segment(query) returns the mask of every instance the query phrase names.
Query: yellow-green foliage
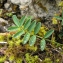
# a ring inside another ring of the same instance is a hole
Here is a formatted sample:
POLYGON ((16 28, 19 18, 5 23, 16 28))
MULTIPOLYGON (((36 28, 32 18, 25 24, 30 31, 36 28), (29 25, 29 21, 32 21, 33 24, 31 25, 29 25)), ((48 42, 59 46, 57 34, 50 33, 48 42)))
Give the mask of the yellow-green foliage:
POLYGON ((14 55, 12 53, 9 57, 9 60, 12 61, 15 59, 14 55))
POLYGON ((0 41, 4 41, 4 36, 0 35, 0 41))
MULTIPOLYGON (((37 50, 37 46, 29 46, 29 44, 27 44, 23 46, 22 45, 22 38, 15 38, 11 37, 10 33, 7 37, 1 36, 0 34, 0 41, 2 41, 6 40, 7 42, 8 47, 7 47, 5 55, 7 56, 5 56, 0 57, 0 61, 1 63, 5 61, 6 59, 6 57, 8 57, 8 60, 13 61, 15 61, 17 63, 22 63, 22 59, 23 61, 22 57, 24 56, 21 56, 25 53, 26 55, 27 51, 36 51, 37 50), (22 54, 22 52, 23 52, 23 53, 22 54), (18 54, 19 54, 19 55, 18 56, 18 54)), ((35 56, 35 58, 36 58, 36 57, 35 56)), ((30 59, 31 61, 31 58, 30 59)))
POLYGON ((42 62, 45 63, 53 63, 50 58, 44 58, 46 59, 42 62))
POLYGON ((63 1, 61 1, 58 5, 58 6, 63 7, 63 1))
MULTIPOLYGON (((16 47, 16 46, 13 46, 13 48, 11 47, 8 48, 6 52, 6 56, 8 56, 10 61, 15 61, 16 63, 21 63, 22 62, 23 58, 22 58, 24 54, 27 54, 27 52, 25 52, 30 50, 30 51, 36 51, 36 48, 33 45, 32 47, 29 46, 28 48, 28 45, 25 46, 23 47, 22 45, 16 47)), ((39 58, 37 56, 34 56, 33 57, 31 56, 29 57, 29 60, 31 60, 34 59, 33 61, 35 61, 37 57, 37 59, 39 58), (34 58, 35 58, 35 59, 34 58)), ((27 58, 27 57, 26 57, 27 58)), ((28 60, 27 61, 28 61, 28 60)), ((33 63, 33 62, 32 62, 33 63)))
POLYGON ((1 56, 0 59, 0 63, 2 63, 6 60, 6 56, 1 56))
POLYGON ((22 47, 22 40, 24 39, 20 38, 13 38, 13 36, 11 40, 8 38, 11 38, 11 36, 8 36, 7 41, 10 49, 10 46, 12 48, 16 46, 18 47, 19 45, 19 47, 24 49, 25 48, 27 50, 36 51, 37 50, 37 46, 29 46, 29 44, 27 44, 22 47))
POLYGON ((4 14, 7 15, 5 16, 11 17, 13 14, 10 12, 4 14))
POLYGON ((58 24, 58 22, 56 18, 54 16, 52 19, 52 24, 58 24))
POLYGON ((31 56, 28 52, 25 56, 26 58, 25 59, 27 63, 39 63, 39 61, 38 56, 34 55, 36 56, 31 56))
POLYGON ((29 46, 29 44, 26 44, 25 47, 27 50, 36 51, 37 50, 37 46, 29 46))
POLYGON ((16 63, 22 63, 22 58, 17 58, 15 59, 16 63))
POLYGON ((8 56, 10 61, 15 61, 17 63, 21 63, 23 59, 22 58, 23 56, 22 55, 27 53, 27 51, 36 51, 37 50, 37 46, 29 46, 29 44, 27 44, 23 46, 22 45, 22 39, 20 38, 14 38, 9 35, 9 36, 7 37, 8 47, 6 51, 6 56, 8 56))
POLYGON ((60 61, 60 59, 56 59, 56 62, 59 63, 60 61))
POLYGON ((39 36, 43 37, 46 33, 48 29, 47 27, 43 25, 40 29, 40 30, 38 34, 39 36))

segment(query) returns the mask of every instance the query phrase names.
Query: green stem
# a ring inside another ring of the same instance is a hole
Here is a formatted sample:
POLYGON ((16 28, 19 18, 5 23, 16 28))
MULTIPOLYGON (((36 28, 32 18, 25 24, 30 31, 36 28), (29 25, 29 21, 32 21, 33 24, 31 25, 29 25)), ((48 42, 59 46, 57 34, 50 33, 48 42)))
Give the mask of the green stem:
MULTIPOLYGON (((36 35, 38 38, 43 39, 43 38, 43 37, 41 37, 37 35, 36 35)), ((48 41, 51 42, 51 40, 47 39, 44 38, 47 42, 48 41)), ((56 42, 55 40, 54 42, 56 42)))
POLYGON ((35 35, 39 38, 42 39, 44 37, 37 36, 39 35, 35 35))

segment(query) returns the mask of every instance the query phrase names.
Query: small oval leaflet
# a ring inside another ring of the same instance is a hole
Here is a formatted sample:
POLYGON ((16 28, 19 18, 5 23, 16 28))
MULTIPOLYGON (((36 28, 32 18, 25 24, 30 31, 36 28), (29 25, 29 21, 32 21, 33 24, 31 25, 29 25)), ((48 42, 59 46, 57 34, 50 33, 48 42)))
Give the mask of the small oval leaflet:
POLYGON ((36 35, 39 31, 41 26, 41 23, 39 21, 36 25, 35 30, 34 28, 34 32, 36 35))
POLYGON ((33 21, 29 27, 28 30, 30 32, 34 29, 36 25, 36 21, 33 21))
POLYGON ((45 48, 46 46, 46 44, 45 39, 42 39, 40 43, 40 48, 42 52, 45 48))
POLYGON ((13 35, 15 36, 12 37, 16 38, 24 34, 25 33, 24 30, 22 30, 20 31, 13 35))
POLYGON ((31 22, 31 19, 29 19, 24 25, 24 29, 26 29, 30 26, 31 22))
POLYGON ((16 26, 12 26, 8 28, 8 31, 14 31, 18 30, 18 27, 16 26))
POLYGON ((32 35, 34 36, 31 36, 29 41, 29 45, 32 46, 35 44, 36 40, 36 35, 32 35))
POLYGON ((54 31, 52 28, 51 30, 47 31, 47 32, 44 36, 44 38, 49 38, 47 37, 51 36, 54 31))
POLYGON ((22 26, 26 18, 26 16, 24 16, 18 21, 20 22, 20 26, 22 26))
POLYGON ((28 41, 30 37, 30 33, 26 33, 24 36, 23 40, 23 44, 26 44, 28 41))
POLYGON ((61 20, 63 19, 59 16, 55 16, 56 19, 61 20))
POLYGON ((16 15, 13 15, 12 18, 15 24, 19 27, 19 20, 16 15))

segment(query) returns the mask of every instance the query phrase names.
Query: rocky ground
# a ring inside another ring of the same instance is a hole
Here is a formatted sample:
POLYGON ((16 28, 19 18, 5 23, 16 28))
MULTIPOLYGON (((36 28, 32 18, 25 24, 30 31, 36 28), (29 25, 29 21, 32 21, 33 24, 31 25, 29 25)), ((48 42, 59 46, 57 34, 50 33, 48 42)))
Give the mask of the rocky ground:
MULTIPOLYGON (((23 16, 24 15, 28 16, 32 16, 33 18, 34 19, 38 21, 39 21, 48 28, 50 29, 51 28, 55 27, 56 29, 56 25, 53 25, 52 22, 52 18, 53 18, 55 13, 59 13, 60 8, 61 9, 58 5, 61 0, 0 0, 0 33, 7 33, 8 32, 7 28, 10 26, 14 25, 14 24, 12 20, 12 15, 17 15, 19 18, 23 16)), ((9 51, 12 51, 10 52, 14 51, 12 50, 15 50, 14 53, 16 52, 17 56, 19 54, 21 55, 23 59, 22 58, 22 63, 39 63, 37 62, 44 63, 63 63, 63 39, 60 40, 59 37, 57 40, 57 36, 56 35, 57 42, 59 40, 60 41, 55 43, 51 42, 53 43, 47 42, 46 49, 44 51, 40 51, 40 48, 37 49, 39 50, 35 51, 34 50, 32 51, 30 51, 29 48, 31 49, 32 50, 29 46, 28 50, 27 48, 26 50, 26 47, 28 47, 28 45, 25 45, 25 47, 23 45, 19 46, 23 48, 22 49, 18 49, 18 47, 15 48, 11 50, 10 48, 9 51), (37 58, 35 62, 32 62, 32 61, 35 57, 33 57, 37 55, 38 57, 38 61, 37 58), (29 61, 31 62, 27 62, 28 60, 26 59, 26 55, 28 55, 32 58, 29 59, 29 58, 30 57, 28 57, 29 61), (17 52, 15 51, 21 51, 19 53, 17 52), (26 54, 27 53, 29 54, 26 54), (31 60, 30 59, 33 59, 31 60)), ((7 49, 8 45, 6 44, 0 44, 0 45, 4 47, 0 48, 0 56, 3 55, 5 55, 6 51, 8 51, 7 49)), ((7 58, 6 61, 3 63, 15 63, 15 62, 16 61, 9 61, 7 58)), ((5 37, 5 42, 7 40, 5 37)), ((38 48, 39 46, 37 43, 38 48)), ((39 41, 39 39, 36 40, 39 41)), ((32 47, 32 48, 36 49, 33 47, 32 47)), ((11 37, 10 39, 12 40, 11 37)), ((17 63, 18 63, 20 62, 16 62, 17 63)), ((11 52, 10 54, 11 56, 11 52)))

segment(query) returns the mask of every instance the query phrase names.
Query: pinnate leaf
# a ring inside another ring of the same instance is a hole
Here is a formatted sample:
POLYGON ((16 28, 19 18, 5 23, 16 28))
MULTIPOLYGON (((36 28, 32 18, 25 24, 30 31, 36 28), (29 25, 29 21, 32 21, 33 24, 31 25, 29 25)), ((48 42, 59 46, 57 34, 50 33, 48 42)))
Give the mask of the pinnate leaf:
POLYGON ((14 31, 18 30, 18 27, 16 26, 12 26, 8 28, 8 31, 14 31))
POLYGON ((26 16, 23 16, 20 20, 20 26, 22 26, 26 18, 26 16))
POLYGON ((42 52, 44 50, 46 46, 46 42, 45 39, 42 39, 40 43, 40 48, 42 52))
POLYGON ((36 35, 32 35, 34 36, 31 36, 29 41, 29 45, 32 46, 35 44, 36 40, 36 35))
POLYGON ((26 44, 28 41, 30 37, 30 33, 26 33, 24 36, 23 40, 23 44, 26 44))
POLYGON ((63 19, 59 16, 55 16, 56 19, 61 20, 63 19))
POLYGON ((26 29, 30 26, 31 22, 31 19, 29 19, 24 25, 24 29, 26 29))
POLYGON ((41 23, 39 21, 36 25, 35 30, 34 28, 34 32, 36 35, 39 31, 41 26, 41 23))
POLYGON ((47 32, 44 36, 44 38, 49 38, 47 37, 51 36, 54 31, 52 28, 51 30, 47 31, 47 32))
POLYGON ((29 27, 28 30, 30 32, 34 29, 36 25, 36 21, 33 21, 29 27))
POLYGON ((22 30, 20 31, 13 35, 15 36, 12 37, 16 38, 24 34, 25 33, 24 30, 22 30))
POLYGON ((19 27, 19 20, 16 15, 13 15, 12 18, 15 24, 19 27))

